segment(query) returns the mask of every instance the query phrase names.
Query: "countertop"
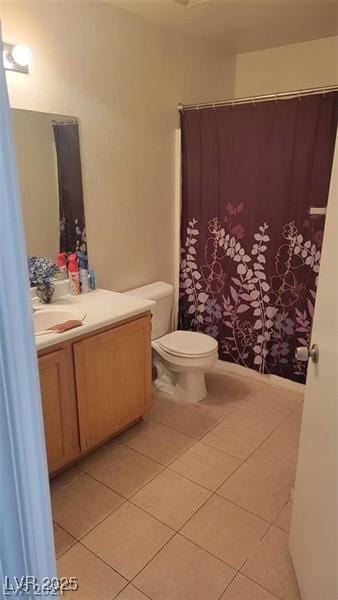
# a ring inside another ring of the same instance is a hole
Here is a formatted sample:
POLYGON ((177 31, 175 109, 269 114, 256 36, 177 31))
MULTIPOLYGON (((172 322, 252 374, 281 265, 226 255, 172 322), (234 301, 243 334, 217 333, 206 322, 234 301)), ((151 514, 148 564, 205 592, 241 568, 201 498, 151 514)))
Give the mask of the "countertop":
POLYGON ((81 327, 72 329, 63 333, 54 333, 35 336, 36 346, 37 350, 41 350, 53 346, 66 340, 72 339, 96 330, 119 322, 150 310, 154 302, 129 295, 110 291, 102 289, 96 289, 85 294, 81 294, 77 296, 66 295, 55 298, 51 305, 46 305, 54 308, 61 307, 77 308, 86 312, 86 316, 81 327))

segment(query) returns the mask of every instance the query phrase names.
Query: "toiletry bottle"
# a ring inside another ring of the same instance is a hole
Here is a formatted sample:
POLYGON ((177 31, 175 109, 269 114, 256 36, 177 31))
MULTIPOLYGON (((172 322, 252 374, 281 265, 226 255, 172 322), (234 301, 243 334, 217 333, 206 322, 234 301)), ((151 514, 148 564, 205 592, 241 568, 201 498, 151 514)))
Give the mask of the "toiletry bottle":
POLYGON ((92 268, 89 272, 89 286, 91 290, 95 290, 96 287, 95 274, 93 269, 92 268))
POLYGON ((76 253, 74 253, 69 255, 68 260, 68 269, 70 288, 70 293, 73 295, 78 295, 80 292, 80 282, 78 266, 76 253))
POLYGON ((66 262, 66 254, 64 251, 63 253, 59 253, 57 257, 57 264, 59 271, 59 277, 60 279, 64 279, 68 277, 68 274, 66 262))
POLYGON ((77 253, 78 257, 79 271, 80 285, 80 289, 81 293, 87 293, 89 290, 89 277, 87 267, 87 259, 86 257, 83 253, 79 252, 77 253))

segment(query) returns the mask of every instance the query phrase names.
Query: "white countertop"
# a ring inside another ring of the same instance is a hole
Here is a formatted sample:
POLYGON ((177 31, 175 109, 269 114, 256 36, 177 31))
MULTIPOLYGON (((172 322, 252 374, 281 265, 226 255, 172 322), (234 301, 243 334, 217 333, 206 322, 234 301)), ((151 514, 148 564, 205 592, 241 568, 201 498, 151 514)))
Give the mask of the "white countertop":
POLYGON ((65 295, 57 298, 49 305, 45 305, 46 309, 50 306, 54 308, 61 307, 78 308, 86 312, 86 316, 83 321, 83 325, 62 333, 54 333, 35 336, 36 346, 38 351, 70 339, 78 337, 87 333, 132 317, 150 310, 154 302, 129 295, 101 289, 96 289, 85 294, 81 294, 77 296, 65 295))

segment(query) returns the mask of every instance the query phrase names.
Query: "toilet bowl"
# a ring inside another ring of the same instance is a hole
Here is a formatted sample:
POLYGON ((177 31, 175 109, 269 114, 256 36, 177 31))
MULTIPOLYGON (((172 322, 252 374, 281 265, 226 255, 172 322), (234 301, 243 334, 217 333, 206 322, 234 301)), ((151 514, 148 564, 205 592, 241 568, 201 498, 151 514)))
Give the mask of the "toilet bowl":
POLYGON ((205 372, 214 366, 218 358, 218 344, 216 340, 207 334, 188 331, 171 331, 173 302, 173 286, 164 282, 157 282, 132 290, 126 293, 154 301, 152 309, 152 343, 154 362, 158 372, 158 379, 155 383, 159 389, 172 390, 179 401, 190 403, 197 402, 203 399, 207 394, 205 379, 205 372))
POLYGON ((206 397, 207 393, 205 378, 205 372, 214 366, 218 358, 218 345, 215 339, 205 334, 187 331, 175 331, 164 336, 152 342, 153 349, 161 358, 166 368, 175 374, 176 398, 180 401, 191 403, 199 401, 206 397))

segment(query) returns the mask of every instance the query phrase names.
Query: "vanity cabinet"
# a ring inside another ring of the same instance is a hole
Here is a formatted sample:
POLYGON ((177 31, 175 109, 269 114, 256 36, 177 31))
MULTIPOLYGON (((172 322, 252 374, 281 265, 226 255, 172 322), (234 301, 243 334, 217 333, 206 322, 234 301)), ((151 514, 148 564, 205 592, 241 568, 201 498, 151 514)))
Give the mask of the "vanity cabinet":
POLYGON ((68 347, 50 353, 39 358, 39 365, 40 383, 46 443, 48 466, 50 472, 56 471, 76 458, 79 452, 79 443, 77 413, 76 407, 74 379, 70 353, 68 347))
POLYGON ((151 405, 151 319, 149 312, 139 317, 83 336, 78 336, 67 342, 39 352, 40 381, 49 472, 52 473, 59 470, 141 418, 151 405))
POLYGON ((141 417, 150 406, 151 341, 150 336, 149 318, 145 317, 83 340, 74 344, 74 357, 82 449, 87 450, 98 445, 115 433, 141 417))

